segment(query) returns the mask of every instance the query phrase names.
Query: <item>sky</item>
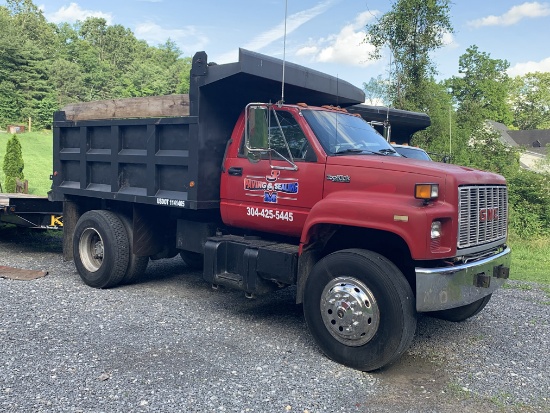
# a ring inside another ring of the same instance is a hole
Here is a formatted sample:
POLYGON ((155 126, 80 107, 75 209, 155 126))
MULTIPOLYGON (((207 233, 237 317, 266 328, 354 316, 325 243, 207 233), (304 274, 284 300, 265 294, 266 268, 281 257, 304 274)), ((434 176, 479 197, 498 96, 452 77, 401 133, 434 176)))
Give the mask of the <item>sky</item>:
MULTIPOLYGON (((209 60, 219 64, 237 61, 239 47, 280 58, 285 54, 288 61, 306 66, 338 77, 360 87, 372 77, 387 76, 389 57, 387 52, 379 62, 368 58, 373 46, 365 42, 365 25, 373 23, 384 13, 390 10, 390 0, 286 0, 286 47, 284 42, 285 24, 285 0, 79 0, 75 1, 53 0, 35 0, 34 3, 42 9, 48 21, 55 23, 67 22, 72 23, 90 16, 105 18, 109 24, 120 24, 132 30, 136 36, 154 46, 164 43, 169 38, 177 43, 184 56, 191 56, 197 51, 206 51, 209 60)), ((491 58, 507 60, 510 64, 509 75, 514 76, 536 71, 550 72, 550 2, 513 0, 455 0, 451 7, 451 22, 455 32, 444 34, 445 46, 434 52, 431 56, 437 68, 439 80, 458 75, 459 58, 469 46, 477 45, 479 51, 489 53, 491 58)), ((0 0, 0 5, 5 5, 5 0, 0 0)))

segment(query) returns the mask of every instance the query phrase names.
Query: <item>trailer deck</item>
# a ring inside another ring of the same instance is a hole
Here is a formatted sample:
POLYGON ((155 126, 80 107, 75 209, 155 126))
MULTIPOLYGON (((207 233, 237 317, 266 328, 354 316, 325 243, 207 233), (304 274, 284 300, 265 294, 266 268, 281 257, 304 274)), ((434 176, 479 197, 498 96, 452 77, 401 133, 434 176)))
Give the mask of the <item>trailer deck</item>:
POLYGON ((52 202, 46 197, 28 194, 14 193, 0 193, 0 223, 7 223, 30 228, 59 229, 63 227, 62 218, 62 213, 63 209, 62 202, 52 202))

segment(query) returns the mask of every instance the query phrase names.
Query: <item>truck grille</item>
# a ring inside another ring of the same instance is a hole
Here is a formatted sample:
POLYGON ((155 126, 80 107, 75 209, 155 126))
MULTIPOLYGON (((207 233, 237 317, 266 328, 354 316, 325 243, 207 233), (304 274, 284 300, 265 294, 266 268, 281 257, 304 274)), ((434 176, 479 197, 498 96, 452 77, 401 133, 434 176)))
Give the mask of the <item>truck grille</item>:
POLYGON ((460 248, 471 247, 495 241, 506 237, 507 233, 508 207, 508 195, 506 186, 461 186, 459 189, 459 225, 457 247, 460 248))

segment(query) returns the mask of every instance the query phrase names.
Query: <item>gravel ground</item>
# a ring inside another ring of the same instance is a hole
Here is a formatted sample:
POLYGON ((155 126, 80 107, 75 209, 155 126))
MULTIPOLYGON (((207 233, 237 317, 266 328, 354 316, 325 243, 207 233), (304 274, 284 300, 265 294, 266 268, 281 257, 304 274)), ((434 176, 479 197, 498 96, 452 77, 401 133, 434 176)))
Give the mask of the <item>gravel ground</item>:
POLYGON ((145 276, 135 284, 109 290, 96 290, 83 285, 72 262, 62 262, 60 236, 3 227, 0 231, 0 265, 50 271, 46 277, 30 281, 0 280, 0 411, 11 412, 389 412, 550 412, 550 327, 550 293, 548 287, 510 282, 507 288, 497 291, 484 311, 478 316, 463 323, 452 323, 420 316, 416 336, 412 346, 398 362, 375 373, 361 373, 332 362, 321 354, 307 331, 300 306, 294 304, 293 290, 289 289, 255 300, 247 300, 242 293, 225 289, 213 291, 198 273, 188 270, 179 258, 150 263, 145 276))

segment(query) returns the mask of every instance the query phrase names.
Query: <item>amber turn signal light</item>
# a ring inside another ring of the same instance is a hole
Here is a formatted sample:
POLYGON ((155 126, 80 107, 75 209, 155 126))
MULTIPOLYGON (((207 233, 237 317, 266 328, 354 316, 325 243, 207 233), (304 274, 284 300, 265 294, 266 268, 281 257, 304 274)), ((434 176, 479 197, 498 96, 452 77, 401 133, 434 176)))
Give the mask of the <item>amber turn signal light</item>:
POLYGON ((425 200, 432 200, 438 198, 438 184, 415 184, 415 198, 425 200))

